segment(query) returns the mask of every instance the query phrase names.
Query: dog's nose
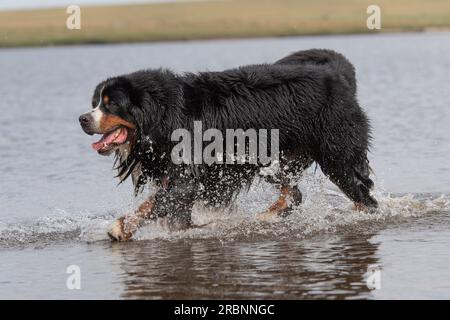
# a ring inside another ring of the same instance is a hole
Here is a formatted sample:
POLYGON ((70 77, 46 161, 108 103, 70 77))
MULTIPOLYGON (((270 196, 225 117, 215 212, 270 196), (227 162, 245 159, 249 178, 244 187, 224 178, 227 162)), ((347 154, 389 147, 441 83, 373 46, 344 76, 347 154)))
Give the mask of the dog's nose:
POLYGON ((81 115, 79 118, 80 125, 81 124, 87 124, 89 121, 89 119, 87 115, 81 115))

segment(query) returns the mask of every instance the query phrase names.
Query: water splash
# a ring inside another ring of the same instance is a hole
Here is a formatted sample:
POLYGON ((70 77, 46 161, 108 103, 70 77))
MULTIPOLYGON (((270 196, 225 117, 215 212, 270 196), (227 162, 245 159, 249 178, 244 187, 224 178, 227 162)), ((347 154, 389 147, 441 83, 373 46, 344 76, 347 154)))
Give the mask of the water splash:
POLYGON ((21 246, 31 244, 43 245, 57 242, 78 240, 87 241, 96 241, 105 239, 104 231, 114 218, 114 214, 110 213, 103 215, 96 215, 87 213, 71 214, 62 210, 58 210, 53 214, 39 218, 34 221, 25 221, 20 223, 8 224, 0 223, 0 247, 8 247, 21 246))
POLYGON ((265 222, 260 221, 256 218, 256 214, 265 210, 277 197, 275 189, 271 186, 264 183, 258 183, 252 186, 248 194, 239 196, 235 206, 227 210, 209 210, 199 206, 194 207, 193 220, 195 224, 207 226, 178 232, 169 232, 157 223, 150 223, 138 231, 135 238, 141 240, 163 239, 167 240, 188 239, 217 239, 223 241, 251 241, 267 239, 306 238, 320 233, 353 232, 373 232, 377 229, 396 223, 400 223, 419 217, 435 213, 450 211, 450 195, 416 194, 396 195, 383 192, 381 187, 373 192, 379 203, 379 209, 372 212, 355 211, 351 202, 324 177, 311 174, 304 177, 299 186, 306 196, 302 205, 294 209, 293 213, 286 218, 280 218, 265 222))
MULTIPOLYGON (((150 222, 135 234, 135 240, 150 240, 159 239, 168 240, 191 239, 217 239, 221 241, 255 241, 263 239, 303 238, 322 233, 351 232, 373 232, 374 228, 381 228, 394 223, 399 223, 429 214, 440 212, 450 212, 450 195, 413 194, 397 195, 386 193, 379 189, 373 193, 379 202, 379 209, 373 212, 361 212, 353 210, 351 202, 321 176, 307 175, 299 185, 305 196, 304 203, 293 211, 287 218, 280 218, 263 223, 256 218, 256 214, 266 209, 277 197, 276 190, 271 186, 262 182, 254 184, 247 194, 239 196, 235 205, 225 210, 210 210, 198 205, 194 207, 193 218, 194 224, 207 226, 183 231, 170 231, 160 223, 150 222)), ((10 224, 0 224, 0 247, 22 246, 31 244, 42 245, 53 243, 72 241, 91 242, 107 240, 106 232, 109 226, 122 212, 110 212, 100 215, 87 212, 76 214, 71 214, 60 209, 53 214, 32 221, 10 224)))

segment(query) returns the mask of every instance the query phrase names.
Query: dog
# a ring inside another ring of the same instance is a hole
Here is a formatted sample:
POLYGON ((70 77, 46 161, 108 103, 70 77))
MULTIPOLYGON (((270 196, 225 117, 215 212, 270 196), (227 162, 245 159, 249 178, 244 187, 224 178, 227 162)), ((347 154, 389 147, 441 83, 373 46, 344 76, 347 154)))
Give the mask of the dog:
POLYGON ((110 78, 97 85, 92 98, 92 110, 79 116, 79 123, 86 134, 103 134, 99 141, 91 145, 101 155, 115 154, 115 167, 121 182, 131 176, 136 194, 140 193, 147 182, 156 185, 156 192, 140 205, 134 214, 119 218, 108 232, 112 240, 124 241, 132 238, 134 233, 146 219, 154 220, 165 217, 172 226, 192 227, 191 213, 194 202, 201 201, 207 206, 224 207, 230 205, 241 190, 249 187, 254 178, 261 175, 261 169, 267 167, 260 163, 232 165, 223 163, 201 164, 186 163, 176 164, 170 158, 175 144, 170 135, 181 127, 193 133, 193 123, 199 120, 204 129, 213 128, 223 132, 228 129, 278 129, 279 169, 271 175, 263 177, 280 189, 279 199, 266 211, 259 215, 262 219, 287 215, 302 202, 302 194, 295 184, 302 172, 315 162, 326 176, 360 209, 377 208, 377 202, 369 191, 375 186, 370 177, 368 154, 371 139, 369 119, 359 105, 356 96, 355 68, 343 55, 331 50, 312 49, 294 53, 274 63, 245 66, 224 71, 177 74, 169 70, 161 69, 145 70, 110 78))

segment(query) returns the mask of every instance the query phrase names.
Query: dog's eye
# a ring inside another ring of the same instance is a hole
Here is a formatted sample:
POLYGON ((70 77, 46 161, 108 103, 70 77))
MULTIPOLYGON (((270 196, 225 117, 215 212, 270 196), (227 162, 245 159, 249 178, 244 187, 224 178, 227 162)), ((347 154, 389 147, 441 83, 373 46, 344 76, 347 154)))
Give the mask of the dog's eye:
POLYGON ((104 104, 103 103, 101 107, 104 111, 109 112, 110 112, 110 108, 109 107, 111 106, 104 104))

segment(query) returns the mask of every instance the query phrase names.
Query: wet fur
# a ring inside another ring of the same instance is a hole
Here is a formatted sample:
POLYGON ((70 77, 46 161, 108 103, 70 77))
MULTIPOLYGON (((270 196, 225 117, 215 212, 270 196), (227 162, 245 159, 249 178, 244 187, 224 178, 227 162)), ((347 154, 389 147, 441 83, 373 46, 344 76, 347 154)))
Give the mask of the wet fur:
POLYGON ((351 63, 343 56, 333 51, 315 49, 294 53, 272 64, 251 65, 219 72, 209 72, 178 74, 162 69, 140 71, 107 80, 99 84, 94 95, 94 100, 102 89, 119 106, 110 112, 136 125, 136 138, 125 158, 122 151, 116 151, 119 176, 123 181, 130 175, 134 175, 136 193, 150 180, 162 187, 165 177, 170 183, 159 191, 156 197, 172 204, 154 209, 157 216, 165 216, 168 212, 190 219, 190 209, 194 200, 202 200, 211 205, 228 205, 244 185, 248 187, 261 168, 257 165, 200 165, 194 166, 173 164, 170 157, 171 151, 176 142, 170 142, 171 133, 177 128, 186 128, 192 132, 195 119, 203 122, 203 129, 216 128, 225 133, 225 129, 280 129, 279 144, 284 160, 289 158, 295 175, 315 161, 326 175, 353 201, 369 207, 376 207, 377 203, 369 191, 373 186, 373 182, 369 177, 369 167, 367 158, 370 136, 369 121, 357 102, 355 72, 351 63))

